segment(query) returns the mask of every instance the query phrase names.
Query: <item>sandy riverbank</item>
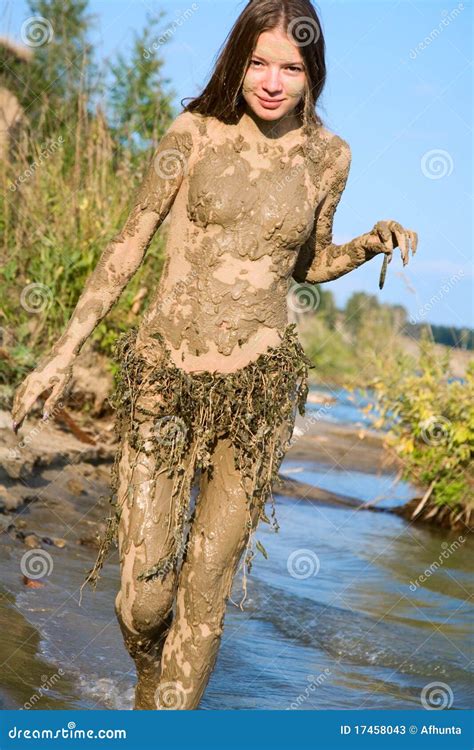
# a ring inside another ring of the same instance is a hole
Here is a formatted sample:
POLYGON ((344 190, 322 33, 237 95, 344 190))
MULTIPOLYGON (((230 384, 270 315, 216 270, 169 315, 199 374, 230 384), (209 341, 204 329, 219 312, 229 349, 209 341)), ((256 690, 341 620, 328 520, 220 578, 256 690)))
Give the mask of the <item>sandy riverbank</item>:
MULTIPOLYGON (((109 510, 107 497, 109 492, 110 472, 116 446, 113 435, 113 422, 111 418, 79 421, 79 414, 73 416, 75 433, 50 421, 46 423, 31 418, 25 423, 17 437, 11 430, 9 412, 0 412, 0 521, 3 531, 16 538, 18 543, 33 547, 47 545, 36 531, 35 522, 46 515, 57 518, 57 530, 51 523, 51 533, 65 541, 65 547, 76 544, 95 547, 95 533, 103 528, 104 520, 109 510)), ((292 443, 287 455, 292 461, 313 462, 333 468, 362 471, 371 474, 394 472, 397 467, 384 451, 382 435, 370 430, 363 430, 310 419, 298 415, 292 443)), ((314 502, 360 507, 364 504, 358 499, 309 485, 290 477, 280 477, 281 483, 274 491, 281 495, 307 499, 314 502)))

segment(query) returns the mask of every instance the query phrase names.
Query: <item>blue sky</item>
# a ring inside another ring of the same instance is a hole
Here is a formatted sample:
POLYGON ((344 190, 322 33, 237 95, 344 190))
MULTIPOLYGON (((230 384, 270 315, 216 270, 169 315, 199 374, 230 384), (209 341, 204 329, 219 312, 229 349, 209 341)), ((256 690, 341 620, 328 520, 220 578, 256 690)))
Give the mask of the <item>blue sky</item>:
MULTIPOLYGON (((394 219, 419 233, 419 250, 404 270, 398 254, 390 264, 384 289, 377 290, 381 257, 325 287, 332 290, 340 306, 354 290, 377 294, 382 301, 403 304, 413 319, 457 326, 473 326, 472 297, 472 6, 471 2, 394 0, 354 2, 329 0, 316 3, 327 45, 328 80, 319 108, 326 126, 351 144, 352 162, 350 176, 335 218, 335 242, 344 242, 368 230, 380 219, 394 219)), ((180 98, 196 95, 207 80, 218 51, 237 16, 246 4, 246 0, 159 0, 90 0, 89 9, 98 18, 92 38, 100 60, 129 50, 134 31, 142 30, 148 12, 165 11, 162 29, 172 24, 175 30, 169 43, 162 47, 165 60, 164 75, 171 80, 178 112, 180 98)), ((30 14, 25 0, 2 0, 2 31, 19 40, 21 24, 30 14)))

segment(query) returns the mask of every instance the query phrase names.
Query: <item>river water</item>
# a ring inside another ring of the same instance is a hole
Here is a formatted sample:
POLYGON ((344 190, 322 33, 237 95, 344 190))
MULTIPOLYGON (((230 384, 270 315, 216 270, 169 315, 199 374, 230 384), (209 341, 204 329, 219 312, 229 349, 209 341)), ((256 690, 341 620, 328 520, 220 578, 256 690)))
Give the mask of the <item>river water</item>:
MULTIPOLYGON (((278 534, 262 523, 257 533, 269 557, 255 556, 243 611, 236 605, 242 599, 242 573, 236 575, 217 662, 200 709, 391 709, 443 705, 455 709, 473 707, 472 656, 472 540, 456 532, 411 524, 395 515, 337 507, 276 495, 278 534)), ((85 570, 90 567, 94 553, 79 544, 54 553, 59 561, 43 589, 30 589, 19 585, 18 563, 25 549, 4 534, 0 546, 3 596, 0 600, 0 626, 5 634, 1 651, 3 686, 0 695, 2 708, 127 709, 133 705, 134 664, 125 651, 113 608, 119 578, 115 552, 104 570, 96 592, 86 589, 79 607, 79 588, 85 570)), ((378 500, 378 505, 392 507, 412 497, 412 488, 402 482, 394 486, 392 476, 331 469, 315 462, 296 462, 287 457, 282 466, 282 474, 363 500, 378 500)), ((365 424, 365 418, 343 390, 330 413, 331 421, 365 424)), ((58 534, 54 513, 42 518, 42 534, 58 534)))

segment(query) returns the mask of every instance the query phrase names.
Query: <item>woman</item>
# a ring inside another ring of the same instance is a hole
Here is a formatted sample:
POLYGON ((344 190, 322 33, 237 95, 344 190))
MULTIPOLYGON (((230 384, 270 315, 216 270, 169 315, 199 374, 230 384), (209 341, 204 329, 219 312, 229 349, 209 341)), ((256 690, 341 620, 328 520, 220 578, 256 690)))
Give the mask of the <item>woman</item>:
POLYGON ((416 248, 416 234, 391 221, 379 221, 371 231, 341 246, 332 242, 333 216, 348 177, 350 145, 324 127, 314 108, 325 83, 324 42, 316 13, 309 0, 263 0, 249 2, 236 22, 205 90, 176 118, 158 146, 122 232, 108 245, 88 282, 65 331, 46 361, 28 376, 15 395, 13 414, 15 431, 41 392, 52 387, 44 408, 47 416, 70 380, 72 363, 88 336, 108 312, 142 262, 154 233, 170 211, 165 266, 155 295, 140 326, 120 338, 116 349, 121 368, 114 396, 120 445, 112 474, 116 503, 95 565, 85 580, 95 583, 109 546, 117 533, 121 566, 121 586, 114 606, 125 643, 137 666, 136 709, 197 708, 215 663, 233 578, 245 549, 244 578, 254 553, 250 541, 260 519, 270 522, 263 510, 291 436, 297 408, 304 414, 309 363, 286 316, 289 281, 317 283, 333 280, 381 253, 387 258, 398 245, 406 264, 410 241, 416 248), (197 468, 201 470, 200 491, 187 537, 186 528, 191 485, 197 468))

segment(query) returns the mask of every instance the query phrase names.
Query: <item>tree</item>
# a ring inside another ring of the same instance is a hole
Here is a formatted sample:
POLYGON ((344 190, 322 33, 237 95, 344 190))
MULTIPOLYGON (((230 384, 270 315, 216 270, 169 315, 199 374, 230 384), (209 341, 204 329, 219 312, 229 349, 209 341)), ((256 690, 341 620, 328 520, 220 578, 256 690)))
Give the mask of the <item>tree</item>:
POLYGON ((367 294, 364 292, 354 292, 347 302, 344 311, 344 322, 346 329, 353 334, 357 334, 363 324, 366 317, 376 314, 380 311, 380 304, 376 296, 367 294))
POLYGON ((34 51, 27 80, 20 86, 23 105, 27 111, 35 135, 40 138, 56 135, 65 128, 71 129, 77 120, 83 113, 78 105, 79 97, 87 104, 99 89, 97 69, 93 60, 94 48, 87 38, 95 17, 86 13, 88 0, 27 0, 31 15, 24 23, 22 30, 23 42, 34 51))
POLYGON ((167 41, 166 35, 161 36, 155 31, 163 15, 161 11, 157 17, 147 16, 147 26, 141 34, 135 33, 131 55, 128 61, 123 54, 119 54, 117 62, 109 67, 112 75, 110 113, 116 140, 134 152, 148 145, 156 145, 173 118, 171 102, 174 91, 163 92, 164 86, 170 84, 170 79, 164 79, 161 73, 164 61, 160 54, 161 45, 167 41))

